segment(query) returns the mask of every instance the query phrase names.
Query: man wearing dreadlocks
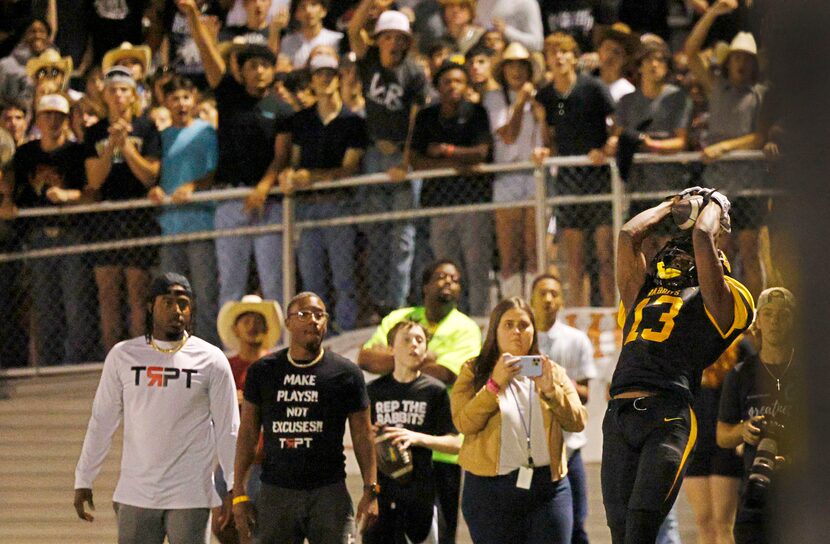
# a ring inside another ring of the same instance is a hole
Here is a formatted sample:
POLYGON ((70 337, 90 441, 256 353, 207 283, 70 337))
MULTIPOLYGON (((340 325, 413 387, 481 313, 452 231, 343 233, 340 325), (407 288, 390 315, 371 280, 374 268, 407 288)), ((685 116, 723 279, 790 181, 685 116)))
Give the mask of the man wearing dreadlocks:
MULTIPOLYGON (((213 486, 214 458, 218 457, 229 488, 233 485, 235 444, 240 420, 231 367, 220 349, 189 333, 194 311, 192 287, 185 276, 167 272, 154 279, 149 288, 145 335, 116 344, 107 355, 75 476, 74 505, 79 518, 91 522, 95 518, 85 510, 84 503, 94 510, 92 484, 101 469, 114 433, 123 419, 124 431, 121 471, 113 499, 116 506, 119 542, 142 543, 169 541, 179 544, 204 544, 210 508, 222 504, 213 486)), ((227 497, 221 516, 229 520, 232 500, 227 497)))
POLYGON ((716 190, 694 187, 633 217, 620 231, 617 264, 617 285, 621 296, 620 323, 623 329, 623 346, 611 384, 609 402, 603 423, 602 493, 613 544, 646 544, 655 542, 660 525, 675 501, 696 439, 696 420, 690 405, 700 383, 703 369, 712 364, 737 336, 751 324, 754 310, 752 297, 744 286, 729 275, 729 264, 716 245, 721 232, 729 230, 729 200, 716 190), (679 201, 692 196, 703 196, 700 212, 690 230, 681 231, 660 250, 649 264, 642 250, 643 243, 663 221, 672 221, 672 209, 679 201))

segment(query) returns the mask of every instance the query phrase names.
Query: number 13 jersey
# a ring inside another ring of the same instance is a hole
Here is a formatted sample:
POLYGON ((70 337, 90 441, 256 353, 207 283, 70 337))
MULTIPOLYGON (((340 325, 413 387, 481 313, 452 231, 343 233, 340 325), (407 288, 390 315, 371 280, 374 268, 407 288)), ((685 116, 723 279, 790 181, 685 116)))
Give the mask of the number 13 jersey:
POLYGON ((612 380, 610 391, 611 396, 630 390, 643 390, 667 392, 682 395, 690 404, 699 387, 703 370, 716 361, 722 353, 752 322, 754 314, 754 304, 751 294, 740 282, 730 277, 725 277, 734 301, 734 317, 730 327, 722 331, 704 304, 699 285, 677 291, 657 286, 650 275, 639 293, 633 308, 624 308, 621 302, 618 317, 619 324, 623 329, 623 345, 612 380))

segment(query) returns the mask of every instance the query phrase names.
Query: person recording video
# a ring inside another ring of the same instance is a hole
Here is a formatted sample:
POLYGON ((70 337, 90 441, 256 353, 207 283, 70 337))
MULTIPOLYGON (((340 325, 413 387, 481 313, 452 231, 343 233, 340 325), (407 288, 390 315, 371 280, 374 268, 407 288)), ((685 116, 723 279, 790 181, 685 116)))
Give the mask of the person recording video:
POLYGON ((480 355, 463 366, 451 393, 453 420, 457 429, 465 435, 458 461, 465 472, 462 510, 474 542, 478 544, 565 544, 571 541, 573 515, 571 490, 566 476, 567 470, 563 431, 578 432, 584 429, 588 416, 573 383, 562 367, 539 353, 537 331, 532 309, 524 300, 514 297, 502 301, 492 311, 486 336, 480 355))

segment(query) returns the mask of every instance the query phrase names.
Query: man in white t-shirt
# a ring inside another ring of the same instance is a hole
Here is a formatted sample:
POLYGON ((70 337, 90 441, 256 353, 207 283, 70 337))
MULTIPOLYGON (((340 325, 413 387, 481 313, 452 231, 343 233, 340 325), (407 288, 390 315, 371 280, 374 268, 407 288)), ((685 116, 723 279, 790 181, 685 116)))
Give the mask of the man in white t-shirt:
POLYGON ((323 20, 327 13, 329 4, 328 0, 299 0, 291 15, 299 24, 299 29, 283 37, 280 47, 280 53, 287 56, 291 60, 293 67, 297 69, 305 67, 311 51, 316 47, 322 45, 332 46, 336 51, 340 49, 340 42, 343 37, 342 33, 323 28, 323 20))
MULTIPOLYGON (((594 348, 587 334, 558 320, 557 316, 563 305, 562 288, 560 280, 555 275, 545 274, 537 277, 532 284, 531 305, 536 323, 539 348, 540 353, 549 357, 564 368, 573 382, 582 403, 586 405, 588 398, 589 380, 595 377, 597 372, 593 360, 594 348)), ((587 441, 587 433, 583 431, 576 433, 565 433, 565 442, 568 459, 568 477, 572 492, 573 500, 574 517, 572 544, 588 543, 584 525, 587 515, 587 483, 580 451, 587 441)))
POLYGON ((223 505, 221 517, 228 520, 231 510, 231 496, 222 504, 213 486, 214 459, 218 457, 230 489, 233 483, 235 445, 240 421, 231 367, 220 349, 188 333, 193 313, 193 294, 188 278, 174 273, 166 273, 154 279, 149 287, 146 335, 117 343, 107 355, 75 476, 74 505, 79 518, 91 522, 95 518, 83 508, 86 501, 94 510, 92 484, 102 467, 114 433, 123 419, 124 425, 123 449, 120 474, 113 498, 117 512, 119 543, 162 543, 165 536, 173 544, 204 544, 210 508, 223 505))

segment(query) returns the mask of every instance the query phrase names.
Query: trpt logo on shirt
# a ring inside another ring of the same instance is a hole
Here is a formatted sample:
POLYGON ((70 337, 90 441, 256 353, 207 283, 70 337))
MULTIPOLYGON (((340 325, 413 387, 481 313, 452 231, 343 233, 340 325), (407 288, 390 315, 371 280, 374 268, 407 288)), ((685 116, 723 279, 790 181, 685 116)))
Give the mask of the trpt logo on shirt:
POLYGON ((199 373, 194 369, 181 369, 173 367, 149 366, 134 366, 130 368, 135 374, 135 385, 139 386, 141 382, 141 376, 146 374, 147 380, 146 386, 151 387, 167 387, 170 380, 179 380, 181 375, 185 373, 185 388, 191 388, 192 375, 199 373))

